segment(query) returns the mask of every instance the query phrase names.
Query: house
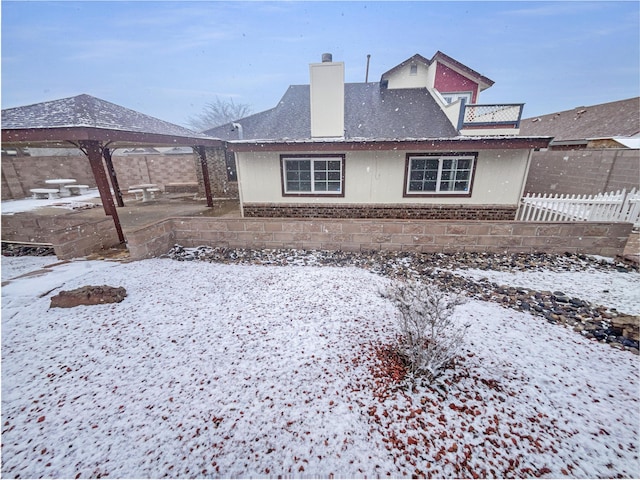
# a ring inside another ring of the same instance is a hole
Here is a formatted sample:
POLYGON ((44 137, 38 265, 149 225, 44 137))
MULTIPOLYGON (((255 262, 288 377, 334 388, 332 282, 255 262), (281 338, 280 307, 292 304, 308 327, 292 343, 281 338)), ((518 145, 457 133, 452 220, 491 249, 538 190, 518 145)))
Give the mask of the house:
POLYGON ((525 135, 547 135, 555 137, 547 149, 533 153, 531 166, 525 189, 526 193, 585 194, 595 194, 640 187, 640 97, 633 98, 596 105, 577 107, 573 109, 525 119, 521 123, 521 133, 525 135))
POLYGON ((290 86, 276 107, 203 132, 210 136, 227 141, 228 163, 236 166, 243 216, 377 218, 513 220, 523 190, 532 150, 547 147, 552 138, 545 136, 519 136, 519 127, 522 104, 486 105, 479 103, 481 92, 495 83, 439 51, 430 59, 415 55, 384 73, 379 82, 344 83, 344 62, 334 62, 330 54, 324 54, 321 62, 309 65, 310 84, 290 86))
POLYGON ((522 120, 521 133, 528 135, 550 135, 555 137, 548 147, 552 150, 571 150, 593 148, 640 148, 640 97, 589 106, 580 106, 573 109, 530 118, 522 120))

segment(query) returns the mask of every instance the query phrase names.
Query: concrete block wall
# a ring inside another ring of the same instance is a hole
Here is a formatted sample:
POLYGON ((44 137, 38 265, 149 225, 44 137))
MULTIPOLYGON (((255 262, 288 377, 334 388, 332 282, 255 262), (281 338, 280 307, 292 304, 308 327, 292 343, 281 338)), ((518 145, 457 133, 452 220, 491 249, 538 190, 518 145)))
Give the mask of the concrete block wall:
POLYGON ((640 187, 640 150, 620 149, 576 149, 578 150, 534 152, 525 188, 525 193, 570 194, 590 194, 603 193, 620 190, 624 188, 628 189, 640 187))
POLYGON ((119 239, 115 230, 113 220, 109 217, 102 220, 87 222, 83 219, 76 218, 72 215, 58 216, 41 216, 26 212, 13 215, 2 215, 2 241, 46 243, 53 245, 57 257, 62 260, 84 256, 119 244, 119 239))
MULTIPOLYGON (((85 184, 95 188, 95 181, 88 161, 84 155, 36 157, 28 156, 14 157, 2 156, 2 182, 1 186, 2 200, 17 199, 29 197, 31 188, 41 188, 46 186, 45 180, 55 178, 75 178, 78 184, 85 184)), ((129 186, 141 183, 154 183, 163 186, 169 183, 189 183, 194 184, 198 181, 195 168, 194 155, 161 155, 117 156, 113 157, 113 162, 121 189, 125 192, 129 186)))
POLYGON ((83 156, 17 157, 4 155, 2 159, 1 169, 2 173, 2 200, 24 198, 30 196, 30 188, 46 188, 45 180, 56 178, 75 178, 78 184, 85 184, 91 186, 96 186, 88 160, 83 156))
POLYGON ((146 155, 136 156, 130 155, 112 157, 119 184, 123 191, 132 185, 143 183, 151 183, 163 186, 169 183, 193 183, 197 182, 194 160, 194 155, 189 154, 185 155, 146 155))
POLYGON ((280 248, 313 249, 335 251, 414 251, 428 253, 469 251, 474 252, 536 253, 541 252, 561 254, 566 252, 602 255, 612 257, 622 253, 632 228, 632 224, 615 224, 595 222, 583 223, 550 223, 506 222, 389 220, 303 219, 198 218, 190 217, 178 217, 139 230, 128 236, 128 247, 133 259, 149 258, 164 254, 176 243, 190 248, 202 245, 237 248, 276 249, 280 248))
POLYGON ((156 257, 165 253, 177 242, 175 238, 175 233, 173 229, 173 219, 167 219, 133 232, 126 233, 126 244, 132 259, 139 259, 156 257))
POLYGON ((115 230, 112 218, 108 218, 100 221, 95 221, 53 232, 52 241, 54 247, 54 251, 57 257, 62 260, 81 257, 112 247, 119 245, 119 239, 115 230))

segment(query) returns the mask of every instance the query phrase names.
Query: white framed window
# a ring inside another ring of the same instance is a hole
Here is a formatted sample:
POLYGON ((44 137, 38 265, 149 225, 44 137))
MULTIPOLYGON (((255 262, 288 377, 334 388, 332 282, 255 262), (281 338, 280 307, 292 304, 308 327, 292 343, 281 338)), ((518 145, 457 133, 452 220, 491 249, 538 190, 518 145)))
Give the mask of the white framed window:
POLYGON ((447 104, 451 104, 455 102, 460 99, 464 99, 466 104, 470 104, 472 99, 472 92, 455 92, 451 93, 441 93, 442 97, 447 104))
POLYGON ((344 196, 344 155, 318 155, 293 156, 281 155, 282 179, 283 195, 338 196, 344 196))
POLYGON ((477 156, 475 153, 452 153, 450 154, 411 154, 407 155, 405 196, 417 196, 421 195, 430 196, 436 195, 449 196, 471 196, 473 179, 477 156))

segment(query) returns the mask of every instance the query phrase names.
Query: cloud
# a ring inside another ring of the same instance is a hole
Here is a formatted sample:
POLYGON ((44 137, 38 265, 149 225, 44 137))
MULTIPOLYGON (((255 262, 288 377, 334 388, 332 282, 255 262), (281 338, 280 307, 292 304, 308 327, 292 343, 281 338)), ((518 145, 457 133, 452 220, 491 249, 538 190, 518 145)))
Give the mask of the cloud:
MULTIPOLYGON (((561 2, 545 2, 535 3, 535 6, 524 8, 509 9, 498 12, 498 14, 503 15, 517 16, 536 17, 566 15, 570 14, 573 15, 581 12, 599 10, 607 8, 604 2, 589 2, 567 1, 561 2)), ((509 5, 517 5, 518 1, 513 3, 506 3, 509 5)))

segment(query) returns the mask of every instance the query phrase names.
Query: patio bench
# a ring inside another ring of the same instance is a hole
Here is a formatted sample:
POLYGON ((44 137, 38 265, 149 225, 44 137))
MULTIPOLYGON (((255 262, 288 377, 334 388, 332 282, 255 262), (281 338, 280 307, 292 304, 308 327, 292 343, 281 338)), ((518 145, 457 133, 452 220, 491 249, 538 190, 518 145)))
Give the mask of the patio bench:
POLYGON ((33 195, 33 198, 44 199, 56 199, 60 197, 59 189, 39 188, 30 189, 30 191, 33 195))
POLYGON ((87 185, 65 185, 64 189, 65 188, 69 190, 72 196, 76 196, 81 195, 87 193, 89 186, 87 185))
POLYGON ((136 199, 136 200, 140 200, 142 198, 143 194, 143 190, 141 189, 129 189, 128 192, 130 194, 134 194, 136 199))

